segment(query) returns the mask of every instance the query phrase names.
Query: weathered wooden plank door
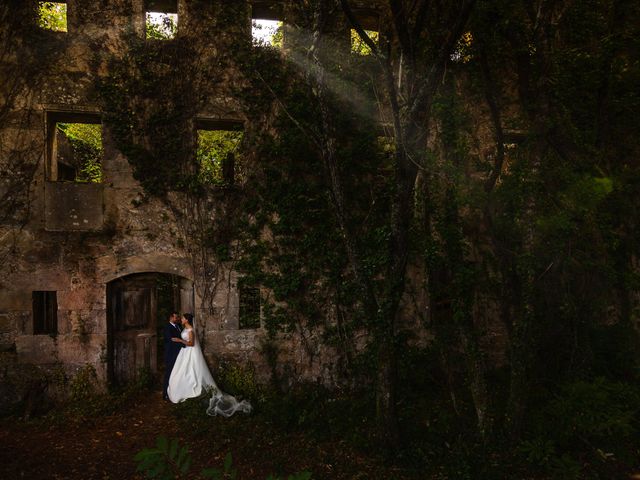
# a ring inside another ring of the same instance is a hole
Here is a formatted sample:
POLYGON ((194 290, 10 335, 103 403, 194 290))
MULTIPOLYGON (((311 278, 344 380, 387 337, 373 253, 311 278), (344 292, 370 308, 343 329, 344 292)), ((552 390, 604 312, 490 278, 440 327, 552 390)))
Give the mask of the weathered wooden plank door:
POLYGON ((136 379, 140 372, 145 370, 154 375, 157 371, 157 307, 158 303, 157 294, 157 274, 134 274, 110 282, 107 287, 108 347, 108 370, 111 383, 118 385, 128 383, 136 379))

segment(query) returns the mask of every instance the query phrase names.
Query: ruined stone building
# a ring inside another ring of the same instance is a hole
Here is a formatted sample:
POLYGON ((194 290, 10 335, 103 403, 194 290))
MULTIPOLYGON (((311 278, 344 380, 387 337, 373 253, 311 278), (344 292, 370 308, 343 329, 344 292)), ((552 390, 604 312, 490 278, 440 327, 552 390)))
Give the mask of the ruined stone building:
MULTIPOLYGON (((176 222, 172 211, 158 199, 146 196, 127 159, 113 140, 113 132, 104 124, 96 84, 111 73, 108 60, 121 54, 123 32, 132 33, 147 43, 172 41, 145 37, 151 12, 170 13, 179 37, 212 17, 201 10, 220 2, 120 0, 58 0, 66 15, 63 26, 47 24, 36 17, 38 2, 9 2, 9 17, 2 39, 2 111, 0 115, 0 153, 2 213, 0 232, 0 349, 13 353, 12 362, 48 367, 61 366, 68 374, 87 363, 95 368, 101 382, 123 383, 132 379, 143 368, 155 373, 161 365, 159 330, 170 311, 193 312, 206 355, 214 368, 220 358, 265 365, 258 347, 264 332, 260 324, 260 295, 255 288, 239 288, 237 274, 222 264, 217 271, 218 278, 212 308, 203 306, 193 259, 185 245, 181 226, 176 222), (91 169, 78 164, 73 128, 83 128, 96 136, 99 149, 91 169)), ((234 100, 219 91, 208 92, 204 105, 193 119, 194 130, 241 131, 244 119, 238 115, 234 100)), ((242 25, 215 24, 221 38, 232 34, 239 41, 250 41, 251 18, 245 16, 242 25)), ((247 10, 255 18, 279 19, 283 12, 259 1, 247 10)), ((294 365, 301 360, 293 341, 286 360, 294 365)), ((313 377, 313 372, 306 366, 298 368, 298 375, 313 377)), ((223 72, 227 83, 236 81, 233 70, 223 72)), ((209 38, 211 49, 215 51, 217 38, 209 38)))

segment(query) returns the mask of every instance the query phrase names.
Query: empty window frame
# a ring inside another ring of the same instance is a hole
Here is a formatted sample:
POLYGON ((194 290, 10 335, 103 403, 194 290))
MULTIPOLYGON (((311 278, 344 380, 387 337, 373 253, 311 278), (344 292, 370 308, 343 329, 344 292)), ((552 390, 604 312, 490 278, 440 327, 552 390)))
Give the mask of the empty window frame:
POLYGON ((232 186, 235 182, 236 161, 243 137, 243 128, 242 123, 233 121, 227 122, 223 121, 197 120, 196 125, 196 132, 197 138, 196 157, 200 182, 207 184, 232 186))
POLYGON ((467 63, 471 60, 472 56, 472 49, 473 37, 471 32, 465 32, 460 38, 457 43, 455 47, 453 52, 450 57, 453 62, 463 63, 467 63))
POLYGON ((252 39, 255 45, 267 45, 275 47, 282 48, 283 42, 283 22, 278 20, 258 19, 252 19, 252 39))
MULTIPOLYGON (((380 20, 379 13, 373 9, 359 9, 354 12, 359 24, 372 41, 377 45, 379 44, 380 20)), ((361 38, 355 29, 350 29, 350 45, 352 53, 362 55, 369 55, 372 53, 370 48, 361 38)))
POLYGON ((55 2, 47 1, 38 1, 38 26, 44 29, 59 32, 67 32, 67 7, 66 0, 60 0, 55 2))
POLYGON ((60 112, 47 112, 47 121, 48 152, 47 173, 47 179, 51 181, 66 181, 86 183, 100 183, 103 177, 102 166, 103 149, 102 140, 102 128, 99 114, 60 112))
POLYGON ((47 334, 52 335, 57 335, 57 291, 32 291, 33 335, 47 334))
POLYGON ((177 0, 147 0, 145 3, 145 30, 147 39, 164 40, 169 40, 176 37, 178 26, 178 9, 177 0))
POLYGON ((260 306, 261 304, 259 288, 248 283, 244 279, 240 279, 238 283, 239 303, 239 329, 255 329, 260 328, 261 324, 260 316, 261 312, 260 306))
MULTIPOLYGON (((355 29, 351 29, 350 33, 351 41, 351 52, 357 54, 365 56, 373 54, 371 49, 360 36, 355 29)), ((365 30, 365 32, 374 44, 378 45, 379 39, 379 32, 372 30, 365 30)))
POLYGON ((277 5, 266 2, 256 2, 252 5, 251 12, 251 30, 253 43, 257 45, 268 45, 280 48, 283 46, 283 39, 284 35, 282 17, 277 5))

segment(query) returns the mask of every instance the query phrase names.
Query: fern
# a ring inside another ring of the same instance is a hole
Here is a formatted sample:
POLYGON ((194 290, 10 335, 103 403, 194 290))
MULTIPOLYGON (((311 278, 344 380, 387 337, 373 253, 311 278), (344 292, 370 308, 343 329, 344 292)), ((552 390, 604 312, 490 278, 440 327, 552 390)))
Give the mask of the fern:
MULTIPOLYGON (((136 471, 143 472, 148 479, 171 480, 185 478, 191 469, 191 456, 186 445, 180 446, 177 439, 168 440, 166 436, 159 436, 156 441, 156 448, 146 448, 137 453, 134 458, 138 463, 136 471)), ((200 473, 200 478, 216 480, 235 480, 237 476, 237 470, 233 468, 233 460, 230 452, 225 457, 222 469, 212 467, 203 469, 200 473)), ((311 480, 312 474, 306 471, 290 475, 286 480, 311 480)), ((266 480, 285 480, 271 474, 266 480)))

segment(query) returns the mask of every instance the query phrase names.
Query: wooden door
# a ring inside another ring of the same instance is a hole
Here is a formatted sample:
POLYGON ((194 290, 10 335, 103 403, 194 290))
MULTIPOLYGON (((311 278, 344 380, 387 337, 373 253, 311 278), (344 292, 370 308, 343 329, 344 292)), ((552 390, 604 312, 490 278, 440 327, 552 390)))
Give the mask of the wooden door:
POLYGON ((157 274, 135 274, 113 281, 107 285, 108 349, 108 370, 111 383, 118 385, 126 384, 136 379, 142 370, 155 374, 157 370, 157 337, 156 333, 157 319, 157 274))

